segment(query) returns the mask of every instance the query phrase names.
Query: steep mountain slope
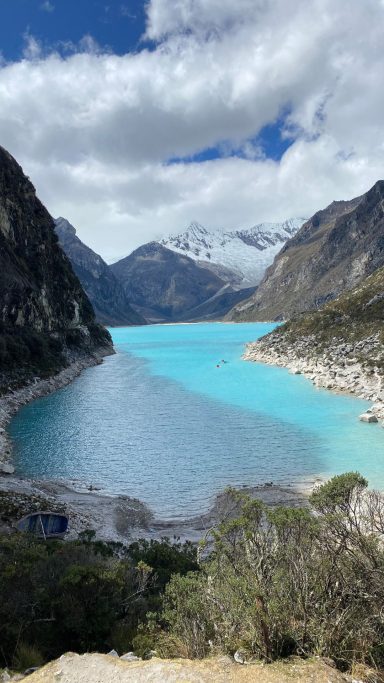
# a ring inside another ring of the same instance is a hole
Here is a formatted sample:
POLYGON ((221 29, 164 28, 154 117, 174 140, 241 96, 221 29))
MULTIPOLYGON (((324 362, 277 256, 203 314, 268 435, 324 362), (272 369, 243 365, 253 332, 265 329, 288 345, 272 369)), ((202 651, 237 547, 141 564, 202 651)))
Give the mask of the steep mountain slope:
POLYGON ((246 302, 237 306, 228 317, 233 320, 252 320, 287 319, 296 313, 317 308, 326 302, 335 298, 342 292, 355 286, 365 277, 384 264, 384 181, 379 181, 363 196, 347 202, 334 202, 324 210, 315 214, 283 248, 267 272, 256 293, 246 302))
POLYGON ((100 256, 94 252, 77 237, 75 228, 65 219, 61 217, 55 220, 55 228, 61 245, 71 262, 73 268, 93 306, 97 318, 101 323, 109 325, 128 325, 145 324, 144 318, 131 308, 121 285, 109 267, 100 256))
POLYGON ((384 266, 365 279, 355 288, 347 291, 318 310, 303 314, 289 321, 258 341, 249 345, 245 358, 288 367, 296 373, 302 373, 311 378, 317 386, 340 390, 345 390, 375 402, 374 413, 384 418, 384 266))
POLYGON ((255 291, 254 287, 233 291, 231 287, 225 286, 216 294, 212 297, 196 307, 188 310, 185 314, 180 314, 177 319, 181 322, 186 321, 193 322, 213 320, 221 320, 233 306, 247 298, 255 291))
POLYGON ((167 248, 196 260, 201 266, 209 268, 224 280, 234 286, 243 287, 256 286, 262 278, 267 267, 272 263, 273 259, 284 243, 298 231, 305 221, 302 217, 288 220, 282 223, 263 223, 244 230, 222 231, 218 230, 210 231, 194 221, 184 233, 161 239, 159 243, 167 248))
POLYGON ((228 285, 216 275, 207 269, 201 267, 193 260, 168 249, 156 242, 151 242, 139 248, 127 257, 109 267, 122 284, 126 295, 132 303, 148 320, 157 321, 168 321, 189 320, 189 312, 223 291, 232 291, 228 285))
POLYGON ((104 328, 96 323, 93 309, 57 240, 53 220, 36 196, 34 187, 10 154, 0 147, 0 386, 9 382, 13 372, 21 377, 29 373, 49 374, 65 365, 71 357, 91 355, 96 352, 112 353, 111 337, 104 328))

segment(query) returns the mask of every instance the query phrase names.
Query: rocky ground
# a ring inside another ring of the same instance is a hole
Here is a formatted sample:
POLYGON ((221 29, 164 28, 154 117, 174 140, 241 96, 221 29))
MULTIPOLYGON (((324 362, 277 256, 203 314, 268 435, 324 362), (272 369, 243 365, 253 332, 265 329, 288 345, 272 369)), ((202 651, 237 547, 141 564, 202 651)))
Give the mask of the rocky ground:
MULTIPOLYGON (((148 661, 127 661, 117 656, 94 654, 79 655, 72 653, 67 653, 28 676, 29 683, 104 683, 284 683, 362 683, 366 681, 377 683, 382 680, 373 672, 361 671, 352 676, 336 670, 332 662, 316 658, 308 660, 293 658, 266 665, 258 662, 243 665, 235 663, 230 657, 219 657, 194 661, 185 659, 163 660, 155 658, 148 661)), ((14 678, 9 677, 2 680, 23 680, 18 677, 14 678)))
POLYGON ((288 336, 277 331, 253 343, 248 344, 244 356, 245 360, 256 361, 288 368, 293 374, 302 374, 313 382, 315 386, 339 392, 346 392, 373 403, 369 413, 373 416, 372 421, 384 420, 384 380, 381 367, 366 363, 366 359, 370 357, 377 357, 382 351, 382 344, 378 335, 373 335, 366 338, 348 343, 336 338, 329 343, 325 349, 319 349, 316 335, 298 337, 293 343, 288 336))
MULTIPOLYGON (((69 518, 69 539, 76 538, 79 533, 87 529, 93 529, 99 539, 128 543, 137 538, 144 538, 157 540, 166 537, 197 542, 215 525, 220 521, 236 514, 238 508, 234 507, 231 497, 224 492, 213 499, 210 509, 195 517, 183 520, 167 520, 156 518, 148 507, 142 501, 122 495, 108 495, 104 492, 95 490, 91 484, 87 485, 74 482, 66 483, 55 481, 34 481, 5 475, 0 477, 0 533, 14 533, 14 523, 26 514, 38 510, 48 510, 66 513, 69 518)), ((293 486, 284 487, 267 484, 261 486, 242 489, 247 493, 262 500, 268 505, 302 506, 307 504, 307 497, 316 482, 302 482, 299 487, 293 486)))

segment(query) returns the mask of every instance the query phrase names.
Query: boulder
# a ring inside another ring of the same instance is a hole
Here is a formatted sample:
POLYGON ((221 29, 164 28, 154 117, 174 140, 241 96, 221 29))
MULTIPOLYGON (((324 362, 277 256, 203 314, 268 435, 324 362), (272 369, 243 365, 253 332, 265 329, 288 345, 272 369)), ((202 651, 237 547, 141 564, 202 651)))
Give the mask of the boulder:
POLYGON ((141 658, 136 656, 133 652, 128 652, 120 657, 120 659, 131 662, 134 661, 140 661, 141 658))
POLYGON ((365 413, 364 413, 359 416, 359 420, 368 423, 376 423, 378 422, 378 418, 374 414, 367 412, 365 413))
POLYGON ((0 463, 0 473, 5 474, 13 474, 15 470, 15 468, 11 465, 8 463, 0 463))

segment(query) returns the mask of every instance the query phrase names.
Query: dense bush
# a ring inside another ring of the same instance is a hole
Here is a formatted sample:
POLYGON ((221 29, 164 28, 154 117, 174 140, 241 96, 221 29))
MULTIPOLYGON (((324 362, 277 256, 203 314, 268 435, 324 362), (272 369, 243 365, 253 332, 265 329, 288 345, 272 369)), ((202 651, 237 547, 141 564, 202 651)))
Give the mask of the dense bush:
POLYGON ((259 502, 236 492, 231 494, 242 501, 242 515, 236 519, 225 522, 212 532, 212 550, 202 565, 202 571, 173 577, 166 589, 162 628, 156 632, 152 621, 148 627, 153 637, 153 648, 158 642, 163 650, 168 636, 176 654, 186 653, 192 657, 201 657, 214 651, 233 653, 240 648, 249 654, 269 661, 289 654, 330 656, 344 669, 356 662, 364 662, 379 666, 384 665, 384 550, 384 504, 380 495, 366 490, 367 482, 355 472, 336 477, 315 492, 310 499, 312 510, 283 508, 267 509, 259 502))
POLYGON ((136 542, 131 549, 118 544, 93 541, 93 533, 83 533, 78 541, 43 543, 23 534, 0 538, 0 664, 24 668, 58 656, 65 650, 85 651, 92 650, 106 651, 114 647, 121 653, 130 649, 139 624, 144 621, 147 612, 159 607, 159 598, 170 575, 164 572, 164 563, 168 563, 169 569, 184 572, 196 568, 196 556, 190 545, 172 544, 166 538, 161 542, 136 542), (151 567, 145 560, 146 556, 151 558, 151 567))
POLYGON ((32 372, 37 372, 43 375, 51 373, 66 364, 62 355, 62 343, 57 339, 46 333, 40 333, 30 328, 14 327, 10 329, 0 325, 0 372, 23 368, 32 372))

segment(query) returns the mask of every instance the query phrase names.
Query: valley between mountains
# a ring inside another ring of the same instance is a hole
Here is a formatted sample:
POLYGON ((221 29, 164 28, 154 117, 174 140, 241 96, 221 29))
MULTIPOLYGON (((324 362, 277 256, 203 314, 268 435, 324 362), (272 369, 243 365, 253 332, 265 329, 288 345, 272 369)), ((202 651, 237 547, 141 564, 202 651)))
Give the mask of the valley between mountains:
POLYGON ((354 660, 345 650, 347 640, 355 653, 363 640, 373 649, 380 640, 381 621, 371 621, 382 603, 382 583, 375 573, 382 560, 381 546, 383 494, 366 489, 365 468, 380 482, 384 410, 384 180, 357 198, 337 201, 310 217, 228 231, 211 231, 194 222, 185 232, 145 244, 111 265, 81 241, 75 228, 64 218, 53 219, 37 197, 34 187, 10 153, 0 148, 0 576, 10 598, 0 604, 6 656, 16 669, 25 661, 37 669, 30 680, 83 680, 96 667, 118 680, 150 680, 139 676, 187 676, 186 680, 239 680, 237 666, 246 663, 243 680, 353 681, 352 670, 371 672, 363 655, 354 660), (15 532, 19 519, 43 511, 70 518, 68 540, 48 545, 15 532), (60 656, 64 648, 83 652, 99 650, 109 655, 65 655, 40 670, 40 664, 60 656), (26 645, 18 646, 12 606, 17 603, 26 645), (155 515, 152 508, 186 510, 193 493, 194 514, 155 515), (304 615, 296 578, 312 585, 304 615), (338 457, 342 463, 358 463, 362 473, 338 474, 338 457), (28 601, 16 602, 25 585, 33 598, 33 616, 28 601), (328 637, 336 608, 341 631, 328 637), (302 659, 302 642, 308 655, 319 653, 328 660, 302 659), (368 598, 356 597, 357 576, 368 598), (28 465, 39 467, 39 476, 28 476, 28 465), (254 570, 262 555, 266 571, 254 570), (321 390, 317 395, 305 378, 321 390), (262 662, 269 662, 266 679, 262 662), (224 489, 235 481, 238 489, 224 489))

